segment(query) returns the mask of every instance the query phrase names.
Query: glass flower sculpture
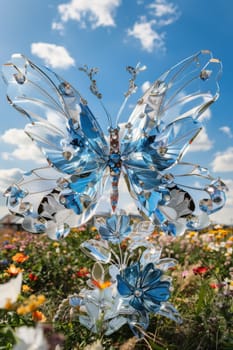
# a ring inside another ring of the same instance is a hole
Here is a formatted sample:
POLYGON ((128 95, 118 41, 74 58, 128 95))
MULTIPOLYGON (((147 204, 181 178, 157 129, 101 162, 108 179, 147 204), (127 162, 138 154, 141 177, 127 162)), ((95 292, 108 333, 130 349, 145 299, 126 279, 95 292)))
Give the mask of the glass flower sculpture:
MULTIPOLYGON (((144 67, 126 67, 130 75, 129 86, 115 124, 104 106, 109 122, 109 136, 106 137, 84 98, 65 80, 49 69, 41 69, 23 55, 17 54, 13 55, 11 61, 3 66, 3 77, 8 86, 7 99, 16 109, 28 118, 29 122, 24 130, 43 152, 48 162, 48 166, 36 169, 24 174, 22 180, 6 189, 9 211, 25 218, 23 225, 26 230, 37 233, 46 232, 52 239, 59 239, 69 233, 70 228, 79 226, 88 221, 94 214, 98 203, 105 190, 107 182, 110 182, 111 192, 109 199, 113 214, 117 212, 118 204, 120 177, 124 178, 129 192, 136 204, 140 214, 169 234, 180 235, 187 229, 199 229, 208 225, 208 216, 221 208, 225 202, 225 186, 220 179, 215 179, 209 175, 208 170, 197 165, 182 162, 182 157, 189 146, 202 129, 200 116, 219 96, 218 82, 222 68, 221 62, 213 57, 209 50, 201 51, 177 64, 158 78, 138 101, 127 122, 122 126, 118 125, 119 118, 130 95, 136 91, 135 78, 144 67)), ((94 77, 98 69, 80 68, 89 76, 91 92, 102 102, 94 77)), ((120 229, 119 235, 116 239, 120 239, 128 232, 120 229)), ((106 235, 106 231, 102 230, 99 234, 106 235)), ((115 224, 122 226, 124 222, 115 224)))
MULTIPOLYGON (((161 248, 155 246, 149 239, 152 232, 148 230, 147 235, 142 230, 150 227, 150 222, 143 221, 139 223, 133 222, 132 218, 129 217, 127 241, 127 248, 124 249, 116 243, 112 243, 112 234, 113 230, 120 235, 123 229, 122 224, 126 215, 115 215, 111 222, 108 217, 104 226, 104 219, 101 218, 102 225, 98 227, 99 233, 106 227, 105 238, 92 239, 81 244, 81 248, 84 253, 95 261, 90 278, 87 282, 87 287, 80 290, 78 294, 69 296, 69 302, 72 312, 72 317, 74 317, 73 311, 75 311, 80 323, 94 333, 108 336, 120 329, 123 325, 128 324, 135 335, 140 337, 144 335, 149 325, 150 316, 159 315, 165 316, 178 323, 182 322, 179 313, 175 308, 168 300, 170 297, 172 280, 170 276, 166 275, 166 271, 175 266, 177 262, 171 258, 161 258, 161 248), (135 245, 135 235, 140 235, 142 231, 144 239, 135 245), (116 230, 115 222, 120 223, 116 230), (106 233, 108 228, 109 234, 106 233)), ((60 318, 56 314, 55 319, 60 318)))

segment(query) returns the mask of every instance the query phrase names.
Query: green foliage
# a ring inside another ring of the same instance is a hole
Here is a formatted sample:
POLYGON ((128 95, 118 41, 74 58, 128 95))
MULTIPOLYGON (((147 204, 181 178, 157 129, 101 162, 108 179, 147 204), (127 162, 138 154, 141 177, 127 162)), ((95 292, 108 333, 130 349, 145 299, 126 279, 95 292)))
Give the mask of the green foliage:
MULTIPOLYGON (((181 326, 162 316, 154 317, 151 321, 145 339, 134 340, 133 335, 127 325, 109 337, 94 334, 79 324, 78 314, 70 308, 67 297, 72 294, 77 293, 85 286, 90 274, 93 262, 81 253, 79 246, 81 242, 96 236, 97 232, 88 227, 85 231, 74 231, 64 240, 60 242, 51 241, 44 235, 39 236, 23 232, 4 231, 0 232, 0 283, 6 283, 11 277, 6 271, 12 263, 23 269, 23 284, 29 287, 30 291, 23 291, 18 301, 22 303, 32 294, 38 295, 42 294, 46 297, 46 301, 39 309, 47 318, 46 323, 52 326, 52 332, 63 334, 65 338, 63 348, 67 350, 83 349, 88 345, 100 338, 104 349, 114 349, 197 350, 229 350, 233 348, 233 265, 232 252, 233 236, 231 230, 215 229, 198 234, 191 232, 180 238, 174 238, 166 237, 158 233, 154 233, 151 238, 157 244, 163 246, 163 256, 176 258, 178 262, 176 269, 169 270, 173 280, 173 288, 171 301, 179 311, 183 319, 181 326), (29 257, 25 262, 13 262, 11 257, 20 252, 29 257)), ((15 341, 13 330, 22 325, 30 326, 35 324, 30 314, 18 315, 16 310, 0 310, 0 349, 12 349, 15 341)), ((124 248, 128 249, 126 241, 124 248)))

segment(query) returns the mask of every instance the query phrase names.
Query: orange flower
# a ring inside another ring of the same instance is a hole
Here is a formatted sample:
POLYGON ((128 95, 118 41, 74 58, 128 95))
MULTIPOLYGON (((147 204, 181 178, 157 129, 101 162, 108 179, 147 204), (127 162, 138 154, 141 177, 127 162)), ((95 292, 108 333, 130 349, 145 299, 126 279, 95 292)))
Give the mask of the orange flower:
POLYGON ((26 255, 22 253, 16 253, 12 258, 13 261, 18 263, 22 263, 29 259, 29 256, 26 255))
POLYGON ((40 311, 36 310, 37 311, 33 311, 32 314, 32 319, 36 322, 45 322, 46 320, 46 318, 44 314, 40 311))
POLYGON ((112 282, 111 284, 111 281, 107 281, 103 282, 103 281, 92 280, 92 283, 97 287, 100 289, 105 289, 111 286, 112 282))
POLYGON ((11 264, 7 270, 4 272, 7 272, 9 275, 14 276, 18 275, 19 273, 23 271, 23 269, 17 267, 13 264, 11 264))

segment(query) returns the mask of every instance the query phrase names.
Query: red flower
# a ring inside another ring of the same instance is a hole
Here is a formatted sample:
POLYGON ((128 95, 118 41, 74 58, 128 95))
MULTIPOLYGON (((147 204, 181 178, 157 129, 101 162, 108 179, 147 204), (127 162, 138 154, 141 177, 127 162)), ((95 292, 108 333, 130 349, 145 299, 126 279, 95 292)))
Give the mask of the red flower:
POLYGON ((193 273, 196 275, 203 275, 210 269, 207 267, 201 266, 199 267, 193 268, 193 273))
POLYGON ((33 273, 29 273, 29 278, 31 281, 35 281, 38 280, 38 276, 34 275, 33 273))
POLYGON ((80 268, 77 272, 77 276, 82 278, 88 276, 89 274, 89 270, 85 267, 80 268))
POLYGON ((216 289, 224 287, 224 284, 222 283, 210 283, 209 285, 212 289, 216 289))

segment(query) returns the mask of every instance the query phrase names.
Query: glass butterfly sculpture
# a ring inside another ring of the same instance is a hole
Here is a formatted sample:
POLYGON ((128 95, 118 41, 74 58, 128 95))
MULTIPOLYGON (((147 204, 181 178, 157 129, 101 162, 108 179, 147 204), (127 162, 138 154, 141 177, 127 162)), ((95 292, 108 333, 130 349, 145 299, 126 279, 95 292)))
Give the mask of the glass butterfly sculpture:
MULTIPOLYGON (((22 180, 8 188, 5 194, 8 198, 8 207, 11 212, 24 217, 23 225, 26 230, 37 233, 46 232, 52 239, 58 239, 67 235, 71 227, 76 227, 85 223, 92 217, 109 180, 111 188, 110 201, 112 214, 117 212, 119 194, 118 190, 120 178, 124 178, 129 192, 136 204, 141 215, 150 220, 168 234, 178 235, 184 233, 185 229, 199 229, 208 225, 208 216, 221 208, 225 202, 225 186, 223 182, 210 176, 206 168, 180 161, 186 150, 202 129, 200 116, 219 97, 219 87, 218 82, 222 68, 221 62, 213 57, 206 49, 180 62, 157 79, 138 101, 127 122, 123 126, 118 125, 119 118, 130 95, 136 91, 135 78, 144 67, 126 67, 131 75, 128 90, 125 94, 125 99, 119 111, 115 127, 107 111, 109 126, 109 138, 105 136, 99 124, 89 108, 87 102, 77 90, 50 69, 41 69, 21 54, 13 55, 11 61, 3 66, 3 77, 8 86, 7 96, 10 104, 27 117, 30 123, 26 125, 25 132, 41 149, 48 161, 48 167, 39 168, 24 174, 22 180)), ((92 93, 101 101, 102 97, 97 88, 94 78, 97 70, 85 67, 81 69, 90 77, 92 93)))

